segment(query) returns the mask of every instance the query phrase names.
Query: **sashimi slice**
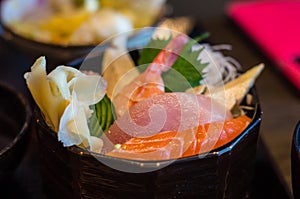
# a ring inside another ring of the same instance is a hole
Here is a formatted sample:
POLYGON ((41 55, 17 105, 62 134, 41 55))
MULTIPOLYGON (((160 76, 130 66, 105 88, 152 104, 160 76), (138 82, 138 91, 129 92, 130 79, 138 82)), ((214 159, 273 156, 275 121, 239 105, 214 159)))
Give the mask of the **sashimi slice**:
POLYGON ((215 122, 208 124, 201 125, 195 128, 189 129, 183 132, 165 131, 146 138, 132 138, 124 144, 118 145, 120 146, 107 154, 107 155, 121 158, 141 160, 164 160, 185 157, 207 152, 222 146, 228 143, 234 139, 244 131, 251 121, 250 117, 244 115, 237 118, 228 120, 224 122, 215 122), (218 132, 219 136, 211 136, 209 128, 218 129, 221 127, 221 132, 218 132), (208 150, 208 145, 211 145, 208 150))
POLYGON ((218 122, 210 123, 203 125, 199 126, 195 135, 196 138, 187 150, 183 153, 182 157, 190 156, 193 155, 207 152, 214 149, 218 148, 230 142, 240 135, 240 133, 244 131, 251 121, 251 118, 245 115, 223 122, 218 122))
POLYGON ((214 122, 232 118, 231 113, 224 108, 224 106, 219 104, 208 97, 186 93, 177 92, 179 93, 167 93, 156 95, 141 101, 133 106, 119 118, 115 122, 105 134, 103 137, 106 141, 106 146, 104 146, 106 152, 110 150, 110 148, 116 144, 121 144, 134 137, 148 137, 164 131, 170 131, 181 132, 198 126, 202 124, 214 122))
POLYGON ((150 137, 144 138, 133 138, 125 143, 120 145, 120 147, 108 153, 107 155, 122 158, 128 159, 145 160, 165 160, 177 158, 181 156, 187 148, 188 148, 195 138, 195 129, 191 129, 180 133, 172 131, 168 131, 162 132, 150 137))

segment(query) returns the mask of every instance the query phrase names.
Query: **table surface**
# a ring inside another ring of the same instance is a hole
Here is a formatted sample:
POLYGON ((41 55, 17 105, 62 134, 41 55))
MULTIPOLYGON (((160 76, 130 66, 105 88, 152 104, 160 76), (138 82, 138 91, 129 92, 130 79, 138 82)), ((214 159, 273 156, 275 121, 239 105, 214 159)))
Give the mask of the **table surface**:
MULTIPOLYGON (((290 192, 291 190, 290 152, 291 146, 292 134, 297 123, 300 118, 298 114, 300 110, 299 95, 300 92, 293 88, 287 80, 277 71, 276 66, 272 61, 267 59, 256 45, 237 27, 224 15, 224 5, 230 1, 220 0, 207 0, 195 1, 169 0, 172 10, 173 16, 192 16, 202 28, 210 33, 209 42, 212 44, 228 44, 232 45, 232 49, 228 54, 236 59, 242 65, 245 70, 259 63, 265 63, 266 66, 263 72, 256 82, 256 86, 263 112, 260 136, 272 157, 279 175, 283 177, 286 186, 290 192)), ((1 40, 0 41, 0 58, 1 62, 0 73, 0 80, 10 83, 23 93, 26 97, 30 98, 22 75, 27 71, 34 61, 34 59, 28 57, 13 46, 1 40)), ((24 171, 28 163, 33 169, 39 164, 35 158, 27 154, 25 158, 30 159, 30 163, 26 162, 19 170, 24 171)), ((35 149, 33 140, 29 150, 35 149)), ((35 176, 35 183, 39 181, 38 176, 35 176)), ((27 185, 29 191, 31 186, 27 185)))

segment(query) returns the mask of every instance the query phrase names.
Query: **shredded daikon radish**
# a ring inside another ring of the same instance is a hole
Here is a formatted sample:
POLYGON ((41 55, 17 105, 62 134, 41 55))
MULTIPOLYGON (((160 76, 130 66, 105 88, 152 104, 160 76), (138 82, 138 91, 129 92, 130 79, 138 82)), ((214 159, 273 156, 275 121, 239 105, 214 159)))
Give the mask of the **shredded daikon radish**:
POLYGON ((203 72, 205 75, 204 74, 204 78, 201 82, 201 84, 205 84, 211 86, 219 86, 224 83, 228 82, 234 79, 239 75, 239 71, 241 70, 241 65, 233 58, 229 56, 226 56, 219 51, 222 50, 231 50, 231 46, 226 44, 216 45, 213 46, 209 44, 205 43, 203 44, 195 45, 192 50, 196 50, 200 48, 205 48, 205 53, 200 53, 199 58, 202 62, 206 62, 209 64, 204 68, 203 72))

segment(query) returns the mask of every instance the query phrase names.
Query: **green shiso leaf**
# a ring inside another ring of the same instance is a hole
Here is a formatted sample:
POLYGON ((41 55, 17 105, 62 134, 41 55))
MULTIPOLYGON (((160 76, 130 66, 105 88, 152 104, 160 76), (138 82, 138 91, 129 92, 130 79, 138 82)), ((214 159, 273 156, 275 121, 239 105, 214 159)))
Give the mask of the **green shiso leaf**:
POLYGON ((165 46, 169 43, 172 38, 171 37, 166 40, 162 39, 153 39, 153 38, 148 42, 147 46, 143 47, 141 51, 140 52, 140 56, 137 63, 138 63, 138 70, 141 72, 143 72, 147 67, 154 59, 165 46))
MULTIPOLYGON (((200 49, 192 51, 192 46, 202 40, 209 36, 205 33, 194 39, 190 39, 185 45, 181 52, 176 61, 173 65, 171 69, 163 73, 162 76, 165 86, 165 92, 182 92, 189 88, 198 86, 203 78, 203 70, 209 63, 202 63, 198 58, 203 49, 200 49)), ((138 67, 141 73, 145 70, 149 63, 151 63, 158 54, 169 42, 173 38, 170 38, 166 40, 155 39, 151 39, 147 46, 140 51, 140 57, 138 61, 139 67, 138 67)))
POLYGON ((103 99, 101 101, 94 105, 90 106, 90 107, 93 111, 92 116, 91 116, 88 124, 90 131, 91 136, 101 137, 102 133, 107 131, 115 119, 115 113, 113 105, 107 95, 105 95, 103 99))

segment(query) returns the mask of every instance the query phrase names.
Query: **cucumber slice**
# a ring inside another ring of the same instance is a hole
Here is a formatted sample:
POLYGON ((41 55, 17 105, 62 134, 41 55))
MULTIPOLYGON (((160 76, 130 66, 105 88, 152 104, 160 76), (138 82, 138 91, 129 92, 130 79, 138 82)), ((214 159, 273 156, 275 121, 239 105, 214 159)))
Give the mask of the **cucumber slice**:
POLYGON ((88 125, 89 125, 90 133, 92 136, 101 137, 101 135, 109 129, 110 125, 114 122, 115 118, 115 115, 113 105, 108 97, 105 95, 103 99, 101 101, 96 104, 91 106, 91 108, 93 111, 93 112, 88 125))

